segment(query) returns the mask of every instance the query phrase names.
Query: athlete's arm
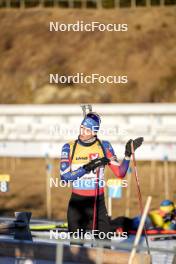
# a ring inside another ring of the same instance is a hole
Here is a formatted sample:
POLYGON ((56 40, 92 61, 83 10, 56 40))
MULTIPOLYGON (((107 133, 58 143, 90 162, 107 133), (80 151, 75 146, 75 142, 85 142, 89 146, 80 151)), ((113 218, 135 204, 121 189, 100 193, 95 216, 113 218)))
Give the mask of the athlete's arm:
POLYGON ((121 163, 119 163, 116 157, 114 150, 109 142, 108 141, 108 145, 106 141, 106 149, 105 147, 106 153, 106 157, 112 161, 109 164, 110 169, 111 169, 116 177, 120 178, 124 178, 127 172, 129 166, 130 160, 130 158, 129 157, 125 157, 121 163))
POLYGON ((67 182, 76 180, 81 177, 86 173, 86 170, 82 167, 79 168, 79 169, 72 171, 71 168, 70 150, 70 146, 69 144, 65 144, 62 149, 61 155, 60 170, 61 180, 63 180, 67 182))

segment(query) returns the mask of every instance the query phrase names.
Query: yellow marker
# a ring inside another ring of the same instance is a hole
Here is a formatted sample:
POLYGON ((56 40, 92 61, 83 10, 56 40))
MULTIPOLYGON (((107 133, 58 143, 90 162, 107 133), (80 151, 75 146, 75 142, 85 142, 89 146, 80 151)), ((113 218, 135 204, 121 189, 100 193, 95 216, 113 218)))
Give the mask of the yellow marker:
POLYGON ((57 224, 44 225, 40 224, 42 225, 30 225, 30 230, 35 231, 39 231, 50 230, 58 228, 68 228, 68 223, 62 223, 64 224, 56 225, 57 224))
POLYGON ((37 231, 48 230, 52 229, 56 229, 58 227, 55 225, 30 225, 30 230, 37 231))
POLYGON ((0 174, 0 182, 10 182, 10 175, 6 174, 0 174))

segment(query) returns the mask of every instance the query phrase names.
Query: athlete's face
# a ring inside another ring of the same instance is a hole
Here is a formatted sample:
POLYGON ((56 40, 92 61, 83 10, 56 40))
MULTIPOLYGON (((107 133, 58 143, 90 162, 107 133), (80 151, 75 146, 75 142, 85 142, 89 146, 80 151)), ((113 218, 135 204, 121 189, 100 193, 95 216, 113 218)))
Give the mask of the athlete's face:
POLYGON ((82 125, 80 127, 80 139, 84 141, 84 140, 88 140, 95 136, 96 133, 92 131, 92 130, 87 128, 82 125))

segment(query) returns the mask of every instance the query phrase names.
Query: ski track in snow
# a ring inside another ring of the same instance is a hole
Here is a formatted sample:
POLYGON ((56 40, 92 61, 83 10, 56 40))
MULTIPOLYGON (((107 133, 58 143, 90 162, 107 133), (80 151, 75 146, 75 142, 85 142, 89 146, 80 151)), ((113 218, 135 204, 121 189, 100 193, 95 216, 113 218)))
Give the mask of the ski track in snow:
MULTIPOLYGON (((152 264, 172 264, 173 260, 174 254, 169 253, 165 253, 153 251, 151 252, 152 258, 152 264)), ((175 240, 159 241, 151 241, 149 236, 149 245, 150 247, 170 250, 173 250, 176 245, 175 242, 175 240)), ((146 243, 144 239, 142 246, 146 246, 146 243)))

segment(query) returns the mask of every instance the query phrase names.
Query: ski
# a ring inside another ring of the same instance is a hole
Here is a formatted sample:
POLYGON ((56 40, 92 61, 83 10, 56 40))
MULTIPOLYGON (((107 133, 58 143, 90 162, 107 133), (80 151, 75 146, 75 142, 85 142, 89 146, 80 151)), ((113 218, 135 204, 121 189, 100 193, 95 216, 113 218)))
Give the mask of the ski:
POLYGON ((172 235, 173 236, 167 236, 153 237, 150 239, 153 241, 160 241, 171 240, 175 240, 176 238, 176 236, 172 235))

